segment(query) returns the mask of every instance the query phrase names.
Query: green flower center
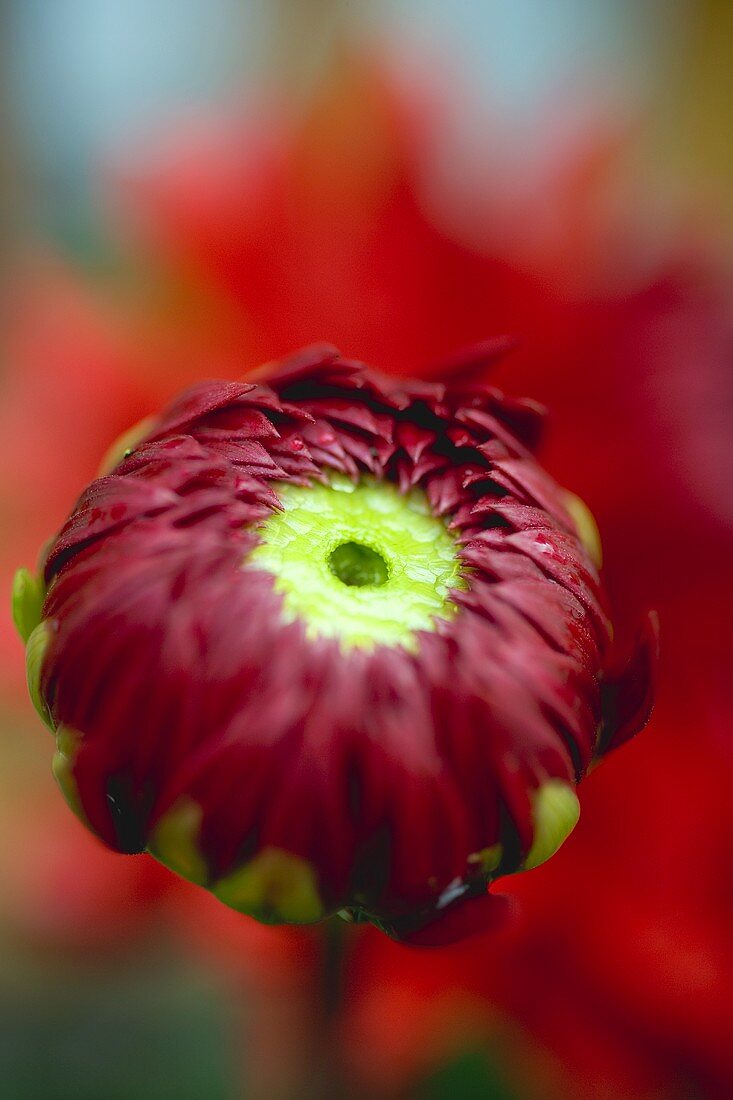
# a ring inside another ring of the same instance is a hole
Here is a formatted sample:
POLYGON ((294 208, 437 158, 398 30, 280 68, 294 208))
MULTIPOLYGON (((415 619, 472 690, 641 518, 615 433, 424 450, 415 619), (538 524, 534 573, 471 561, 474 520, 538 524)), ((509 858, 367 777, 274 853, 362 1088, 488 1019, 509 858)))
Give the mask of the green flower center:
POLYGON ((419 489, 403 495, 393 483, 365 477, 355 484, 346 477, 333 476, 328 483, 300 487, 286 482, 275 486, 283 508, 267 519, 259 529, 261 540, 244 565, 267 571, 275 577, 275 588, 283 597, 283 610, 287 620, 302 619, 310 636, 338 637, 343 647, 371 648, 379 644, 417 649, 417 632, 435 630, 438 619, 449 620, 457 611, 448 596, 453 589, 465 588, 455 540, 443 521, 432 514, 426 495, 419 489))
POLYGON ((389 576, 389 569, 383 556, 369 547, 353 541, 349 541, 335 548, 328 557, 329 567, 336 577, 345 585, 362 587, 366 586, 377 587, 386 583, 389 576))

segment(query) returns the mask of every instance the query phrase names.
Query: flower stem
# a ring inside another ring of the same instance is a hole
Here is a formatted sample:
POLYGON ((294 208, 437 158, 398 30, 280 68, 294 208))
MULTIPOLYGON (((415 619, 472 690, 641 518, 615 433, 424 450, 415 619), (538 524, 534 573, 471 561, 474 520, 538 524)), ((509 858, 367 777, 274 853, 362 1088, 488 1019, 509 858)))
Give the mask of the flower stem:
POLYGON ((323 924, 320 974, 318 1038, 316 1055, 319 1081, 318 1094, 326 1100, 334 1100, 351 1094, 346 1086, 341 1029, 345 994, 345 975, 346 971, 348 926, 340 917, 334 917, 323 924))
POLYGON ((345 988, 346 937, 348 930, 347 923, 338 916, 334 916, 324 924, 322 964, 322 1001, 324 1018, 333 1022, 338 1018, 344 1000, 345 988))

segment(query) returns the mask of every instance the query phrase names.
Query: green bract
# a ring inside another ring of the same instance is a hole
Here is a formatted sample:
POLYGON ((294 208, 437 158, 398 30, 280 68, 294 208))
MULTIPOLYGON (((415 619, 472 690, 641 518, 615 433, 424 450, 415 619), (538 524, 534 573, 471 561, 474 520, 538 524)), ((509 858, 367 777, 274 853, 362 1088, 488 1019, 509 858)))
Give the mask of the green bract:
POLYGON ((364 477, 357 483, 335 475, 325 484, 315 483, 307 487, 288 484, 275 485, 283 508, 260 527, 261 542, 244 563, 275 575, 277 590, 283 595, 285 615, 304 620, 310 636, 338 637, 343 647, 372 648, 379 644, 417 648, 417 631, 435 630, 436 619, 450 619, 456 611, 449 598, 450 590, 464 587, 455 540, 442 520, 432 515, 425 494, 418 489, 403 495, 393 483, 364 477))
POLYGON ((23 568, 17 570, 13 581, 12 598, 12 611, 14 623, 24 643, 27 643, 32 633, 41 621, 43 604, 45 599, 45 588, 42 579, 27 569, 23 568))

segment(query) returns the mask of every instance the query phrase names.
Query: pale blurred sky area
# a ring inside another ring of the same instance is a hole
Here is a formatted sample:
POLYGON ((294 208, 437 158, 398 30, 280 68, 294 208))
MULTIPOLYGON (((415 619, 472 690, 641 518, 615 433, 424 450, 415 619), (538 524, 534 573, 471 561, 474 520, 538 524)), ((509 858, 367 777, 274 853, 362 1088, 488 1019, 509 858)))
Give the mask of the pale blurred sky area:
POLYGON ((281 79, 283 67, 298 66, 312 77, 326 64, 332 42, 347 37, 388 52, 393 61, 403 57, 405 65, 435 62, 445 73, 453 70, 478 104, 486 102, 517 127, 557 96, 605 95, 623 104, 643 99, 652 62, 668 37, 678 33, 686 0, 458 0, 377 0, 369 3, 339 0, 89 0, 5 0, 5 77, 11 138, 41 206, 64 205, 83 195, 94 168, 107 155, 154 132, 168 116, 241 98, 281 79))

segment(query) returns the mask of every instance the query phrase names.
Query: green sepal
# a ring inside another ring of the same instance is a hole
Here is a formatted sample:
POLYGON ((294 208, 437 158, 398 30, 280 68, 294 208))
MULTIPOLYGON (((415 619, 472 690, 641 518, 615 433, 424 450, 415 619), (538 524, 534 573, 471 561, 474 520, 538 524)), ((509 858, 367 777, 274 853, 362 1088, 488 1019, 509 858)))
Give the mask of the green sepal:
POLYGON ((148 843, 148 852, 160 862, 182 877, 199 885, 205 885, 208 879, 208 868, 199 847, 199 842, 203 813, 202 808, 190 799, 183 798, 176 803, 158 822, 148 843))
POLYGON ((40 576, 23 567, 17 570, 14 577, 12 588, 12 614, 14 623, 24 643, 28 643, 29 637, 42 620, 42 610, 46 594, 44 582, 40 576))
POLYGON ((106 452, 102 459, 97 472, 97 477, 109 476, 114 470, 135 448, 151 431, 155 422, 155 417, 149 416, 137 422, 127 429, 115 439, 106 452))
POLYGON ((523 869, 528 870, 535 868, 553 856, 570 834, 577 823, 580 813, 580 805, 574 790, 567 782, 553 778, 536 790, 533 797, 534 839, 523 865, 523 869))
POLYGON ((56 733, 56 750, 52 762, 52 773, 68 805, 80 821, 88 828, 92 829, 82 805, 74 774, 74 767, 79 748, 82 740, 82 735, 77 731, 61 724, 56 733))
POLYGON ((52 627, 48 621, 42 621, 35 628, 29 636, 26 649, 26 670, 28 691, 32 702, 39 716, 52 732, 55 732, 55 726, 46 703, 41 692, 41 679, 43 664, 48 646, 52 635, 52 627))
POLYGON ((471 868, 472 872, 476 872, 487 877, 491 875, 496 871, 500 864, 503 856, 503 847, 499 842, 491 846, 470 854, 467 861, 471 868))
POLYGON ((272 847, 262 850, 249 862, 213 885, 212 891, 223 903, 264 923, 291 923, 306 924, 320 921, 327 915, 319 894, 315 871, 309 862, 289 852, 272 847))

